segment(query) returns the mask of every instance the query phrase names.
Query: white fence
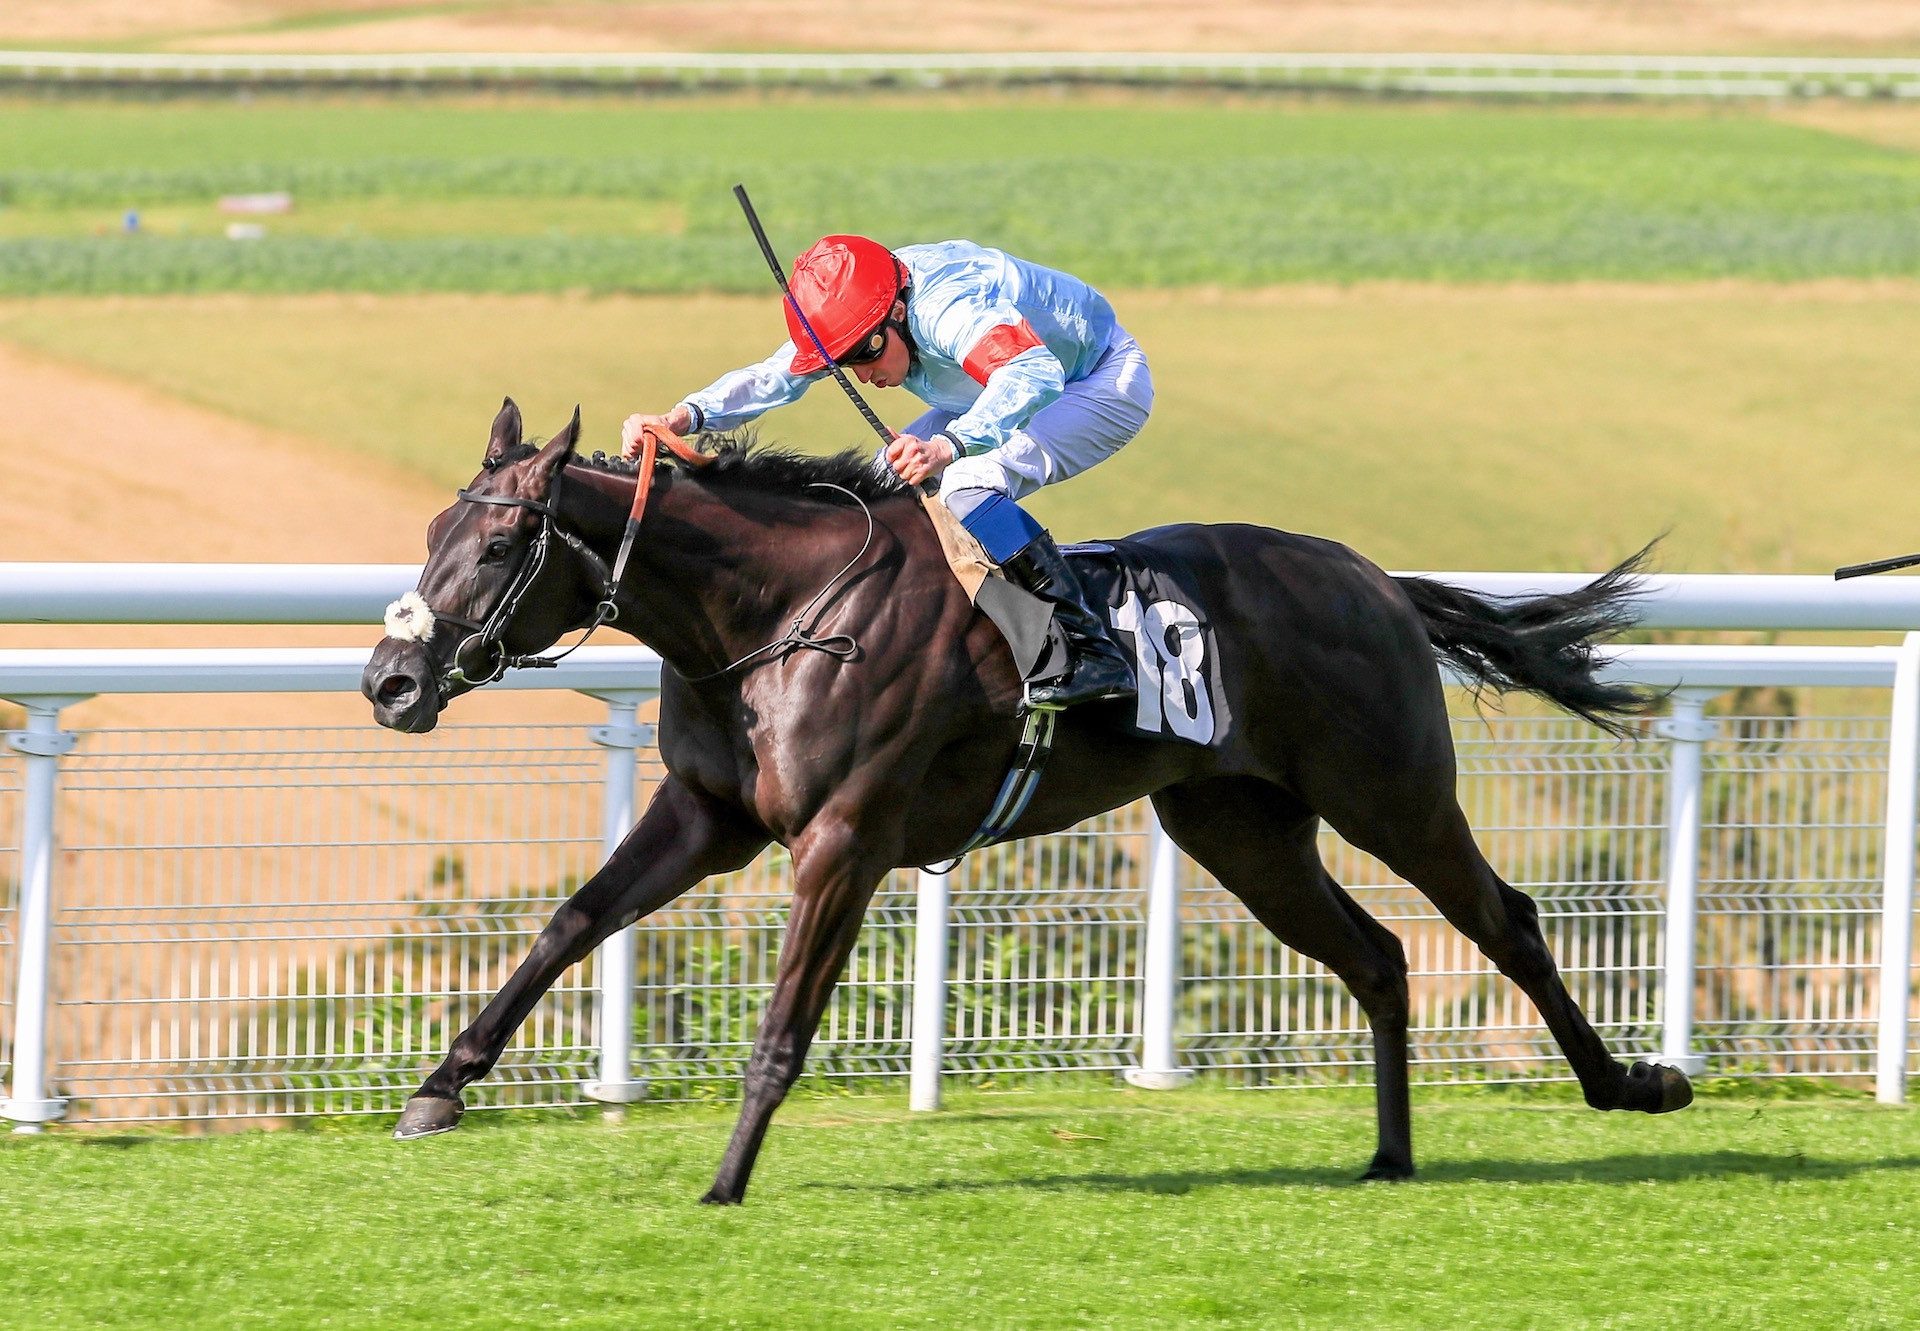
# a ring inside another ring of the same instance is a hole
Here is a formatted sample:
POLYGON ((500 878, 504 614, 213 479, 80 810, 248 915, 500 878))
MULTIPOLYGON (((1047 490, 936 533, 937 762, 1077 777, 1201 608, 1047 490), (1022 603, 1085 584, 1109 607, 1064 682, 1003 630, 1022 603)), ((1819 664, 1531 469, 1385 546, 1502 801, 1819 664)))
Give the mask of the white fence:
POLYGON ((1906 98, 1920 95, 1920 60, 1867 58, 1385 53, 1198 53, 764 54, 704 53, 580 54, 456 53, 336 55, 224 55, 0 51, 0 84, 30 87, 188 89, 530 86, 644 91, 719 88, 938 88, 958 86, 1086 85, 1524 97, 1789 98, 1813 97, 1906 98))
MULTIPOLYGON (((545 917, 630 823, 636 793, 659 773, 640 709, 657 685, 658 661, 639 649, 586 649, 558 670, 515 676, 512 687, 577 688, 608 701, 603 726, 447 727, 426 738, 350 729, 62 732, 61 712, 83 695, 120 692, 356 690, 364 651, 0 652, 0 694, 28 708, 0 766, 0 902, 0 1067, 12 1089, 0 1112, 27 1130, 48 1119, 210 1119, 392 1110, 503 979, 545 917)), ((1680 690, 1648 740, 1625 746, 1563 718, 1457 719, 1463 801, 1495 865, 1533 896, 1576 996, 1619 1050, 1719 1071, 1874 1076, 1881 1099, 1901 1099, 1908 1068, 1916 749, 1920 744, 1920 634, 1900 648, 1624 648, 1614 674, 1680 690), (1737 686, 1894 688, 1893 718, 1704 718, 1708 698, 1737 686)), ((1219 888, 1184 869, 1141 805, 1064 834, 977 853, 950 876, 901 874, 883 889, 814 1053, 818 1077, 909 1076, 915 1105, 936 1106, 942 1074, 984 1077, 1075 1067, 1162 1086, 1197 1068, 1249 1083, 1365 1079, 1371 1065, 1365 1019, 1337 982, 1277 945, 1219 888)), ((615 939, 544 1002, 476 1100, 523 1105, 730 1093, 771 980, 785 898, 785 857, 776 851, 615 939)), ((370 622, 416 570, 0 565, 0 621, 370 622)), ((1535 1013, 1422 899, 1369 860, 1329 840, 1333 873, 1406 940, 1414 971, 1416 1075, 1430 1081, 1562 1075, 1535 1013)), ((1671 627, 1900 628, 1920 623, 1920 583, 1678 577, 1655 580, 1645 623, 1671 627)), ((1452 574, 1485 590, 1549 589, 1579 578, 1452 574)))

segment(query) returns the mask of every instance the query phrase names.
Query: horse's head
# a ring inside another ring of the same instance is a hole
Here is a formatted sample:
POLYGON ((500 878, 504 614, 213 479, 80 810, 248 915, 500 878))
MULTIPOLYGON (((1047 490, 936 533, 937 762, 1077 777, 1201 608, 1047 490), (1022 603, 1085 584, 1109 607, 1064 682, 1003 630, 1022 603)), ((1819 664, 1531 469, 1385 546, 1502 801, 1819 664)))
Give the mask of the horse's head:
POLYGON ((579 432, 578 408, 567 426, 541 448, 523 443, 520 410, 508 398, 493 422, 482 472, 427 528, 428 556, 416 588, 387 609, 385 638, 376 646, 363 675, 362 687, 380 724, 412 734, 430 731, 451 699, 500 677, 512 660, 542 651, 591 616, 599 588, 589 587, 577 560, 566 556, 564 545, 578 547, 578 538, 556 530, 554 505, 558 480, 573 452, 579 432))

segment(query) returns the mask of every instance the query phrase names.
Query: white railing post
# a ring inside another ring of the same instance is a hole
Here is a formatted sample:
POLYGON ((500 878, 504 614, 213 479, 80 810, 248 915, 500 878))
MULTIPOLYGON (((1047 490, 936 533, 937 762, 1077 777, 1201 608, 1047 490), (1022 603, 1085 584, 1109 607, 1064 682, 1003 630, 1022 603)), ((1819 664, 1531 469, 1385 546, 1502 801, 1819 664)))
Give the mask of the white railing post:
POLYGON ((1916 782, 1920 775, 1920 633, 1907 633, 1899 650, 1893 691, 1883 859, 1883 902, 1878 1030, 1876 1060, 1876 1098, 1882 1103, 1897 1104, 1905 1102, 1911 995, 1911 936, 1913 915, 1916 829, 1916 782))
POLYGON ((915 955, 910 1059, 910 1110, 933 1111, 941 1108, 941 1080, 946 1012, 950 895, 950 873, 922 870, 918 876, 915 922, 915 955))
MULTIPOLYGON (((582 1084, 581 1090, 588 1098, 608 1104, 628 1104, 646 1097, 647 1083, 632 1076, 633 998, 637 925, 629 925, 604 940, 596 952, 596 1032, 599 1055, 598 1078, 582 1084)), ((635 819, 635 751, 654 743, 655 727, 635 723, 636 705, 647 695, 635 692, 595 692, 609 706, 608 724, 592 728, 589 736, 605 750, 602 841, 605 854, 611 856, 632 829, 635 819)))
POLYGON ((1123 1072, 1127 1083, 1143 1089, 1174 1089, 1192 1080, 1194 1073, 1178 1066, 1175 1044, 1175 1022, 1180 970, 1180 856, 1149 804, 1146 812, 1151 867, 1149 876, 1143 948, 1141 1066, 1123 1072))
POLYGON ((1706 1058, 1692 1049, 1697 945, 1697 893, 1702 819, 1700 805, 1703 776, 1703 747, 1719 733, 1717 723, 1704 717, 1704 709, 1717 690, 1682 688, 1674 693, 1671 715, 1655 724, 1655 733, 1669 741, 1666 847, 1666 904, 1663 932, 1664 973, 1662 995, 1663 1036, 1660 1056, 1651 1061, 1676 1067, 1692 1075, 1704 1071, 1706 1058))
POLYGON ((66 1101, 48 1096, 47 1030, 50 1006, 50 960, 52 913, 52 879, 59 758, 73 747, 75 736, 59 728, 59 712, 80 697, 26 698, 27 729, 6 733, 6 743, 24 757, 25 777, 16 932, 17 977, 11 1093, 0 1105, 0 1117, 15 1122, 14 1133, 31 1134, 64 1115, 66 1101))

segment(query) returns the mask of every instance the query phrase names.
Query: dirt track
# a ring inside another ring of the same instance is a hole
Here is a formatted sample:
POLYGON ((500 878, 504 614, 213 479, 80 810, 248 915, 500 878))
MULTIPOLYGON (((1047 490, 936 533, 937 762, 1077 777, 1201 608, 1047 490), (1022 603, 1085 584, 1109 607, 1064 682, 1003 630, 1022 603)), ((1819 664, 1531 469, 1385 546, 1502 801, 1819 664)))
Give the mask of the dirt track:
MULTIPOLYGON (((405 563, 420 560, 425 524, 448 500, 436 487, 373 461, 344 455, 319 443, 268 431, 0 341, 0 454, 9 460, 6 485, 0 487, 0 561, 43 561, 405 563)), ((70 710, 66 720, 77 726, 228 724, 367 724, 366 705, 357 695, 233 695, 217 699, 155 697, 98 699, 70 710)), ((364 628, 169 628, 0 625, 0 647, 75 646, 372 645, 380 631, 371 624, 364 628)), ((580 698, 523 695, 468 700, 459 719, 562 720, 597 716, 601 706, 580 698)))
POLYGON ((1617 0, 1461 0, 1442 6, 1419 0, 1197 0, 1174 7, 1154 0, 1060 0, 1044 7, 1011 0, 928 7, 913 0, 846 0, 831 6, 791 0, 673 0, 629 5, 563 0, 427 5, 388 0, 99 0, 10 0, 0 11, 0 41, 37 44, 137 42, 178 50, 265 51, 452 51, 908 50, 912 51, 1079 50, 1416 50, 1893 54, 1920 51, 1920 7, 1903 0, 1673 0, 1660 4, 1624 4, 1617 0))

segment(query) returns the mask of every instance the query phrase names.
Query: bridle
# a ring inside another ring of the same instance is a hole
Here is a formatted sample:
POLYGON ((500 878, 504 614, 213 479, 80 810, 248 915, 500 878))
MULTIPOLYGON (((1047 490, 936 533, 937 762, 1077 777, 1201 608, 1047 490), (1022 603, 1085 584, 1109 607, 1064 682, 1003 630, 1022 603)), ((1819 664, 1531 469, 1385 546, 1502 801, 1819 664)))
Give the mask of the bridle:
MULTIPOLYGON (((528 509, 541 515, 540 529, 522 551, 503 592, 482 621, 436 611, 435 617, 467 630, 435 683, 443 700, 457 685, 475 689, 495 682, 515 668, 551 668, 584 645, 602 625, 618 620, 617 595, 650 494, 659 447, 663 444, 680 460, 697 469, 715 461, 672 433, 643 426, 635 492, 616 559, 612 567, 576 533, 561 525, 555 496, 564 474, 564 464, 556 473, 548 501, 458 490, 458 500, 486 505, 528 509), (552 655, 507 653, 502 637, 526 595, 544 569, 555 536, 602 574, 603 592, 585 634, 574 644, 552 655), (482 656, 471 671, 466 663, 476 650, 482 656)), ((868 530, 860 552, 816 594, 782 637, 754 650, 716 671, 688 680, 696 683, 723 676, 757 659, 775 657, 795 648, 810 648, 844 660, 856 655, 859 645, 849 634, 816 637, 805 625, 830 591, 855 567, 870 547, 876 530, 872 515, 858 496, 838 485, 818 483, 808 488, 830 488, 852 496, 867 514, 868 530)))
POLYGON ((504 591, 481 622, 437 611, 434 616, 467 630, 437 682, 442 698, 455 686, 475 688, 494 683, 514 668, 552 668, 587 642, 600 626, 618 619, 617 594, 650 494, 660 444, 691 467, 707 466, 714 460, 671 433, 643 426, 634 495, 616 561, 612 567, 577 534, 560 525, 556 495, 565 473, 564 463, 556 472, 548 501, 490 494, 463 489, 456 493, 459 500, 486 505, 527 509, 541 514, 540 530, 522 551, 504 591), (555 536, 600 572, 604 589, 586 633, 573 645, 551 656, 539 654, 516 655, 505 652, 502 637, 527 593, 544 568, 555 536), (483 655, 471 671, 466 664, 475 650, 483 655))
POLYGON ((551 668, 585 642, 599 626, 618 617, 613 600, 616 583, 603 559, 575 533, 560 526, 552 503, 513 496, 481 494, 462 489, 457 496, 466 502, 529 509, 541 514, 541 524, 534 538, 523 548, 506 587, 482 622, 436 611, 435 620, 445 620, 468 631, 457 645, 438 681, 442 698, 455 686, 479 687, 496 681, 512 668, 551 668), (555 535, 599 570, 606 579, 606 588, 587 633, 577 644, 551 656, 510 654, 503 648, 503 635, 527 593, 545 567, 555 535))

